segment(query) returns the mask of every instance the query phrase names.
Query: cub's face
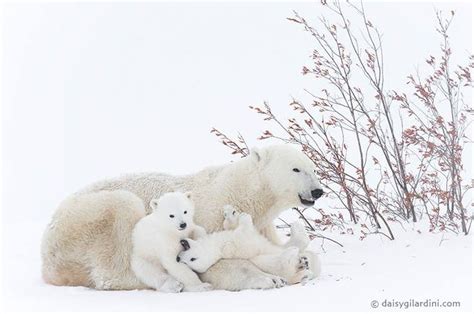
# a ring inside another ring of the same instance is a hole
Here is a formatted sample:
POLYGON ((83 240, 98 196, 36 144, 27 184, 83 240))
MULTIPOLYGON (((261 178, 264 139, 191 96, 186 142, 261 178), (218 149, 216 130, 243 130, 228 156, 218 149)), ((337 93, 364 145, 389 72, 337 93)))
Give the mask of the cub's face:
POLYGON ((257 167, 279 201, 289 207, 294 206, 304 206, 306 207, 314 205, 315 201, 324 194, 317 176, 314 163, 302 152, 297 148, 291 145, 277 145, 263 148, 252 152, 250 157, 257 163, 257 167))
POLYGON ((158 199, 151 199, 150 205, 153 210, 153 214, 158 215, 164 226, 176 231, 182 232, 187 231, 189 227, 193 225, 194 206, 191 200, 191 196, 189 193, 174 192, 170 193, 167 193, 158 199))
POLYGON ((177 257, 177 261, 185 264, 193 270, 199 273, 202 273, 208 270, 211 266, 217 262, 212 250, 204 248, 200 243, 191 239, 184 239, 180 242, 184 250, 180 252, 177 257))

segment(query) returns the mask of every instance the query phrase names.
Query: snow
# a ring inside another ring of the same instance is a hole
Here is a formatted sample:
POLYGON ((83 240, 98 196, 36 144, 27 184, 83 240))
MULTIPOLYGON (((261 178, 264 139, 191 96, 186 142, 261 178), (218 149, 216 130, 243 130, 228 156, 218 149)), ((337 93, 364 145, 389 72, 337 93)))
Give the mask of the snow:
POLYGON ((433 234, 396 230, 397 240, 391 241, 377 235, 371 235, 361 242, 356 235, 330 235, 344 244, 343 248, 325 241, 323 248, 320 239, 313 240, 310 247, 320 253, 323 271, 321 277, 303 286, 297 285, 271 290, 250 290, 238 292, 218 291, 195 293, 165 294, 153 291, 97 291, 82 287, 56 287, 45 284, 41 279, 39 250, 41 235, 47 221, 25 221, 4 225, 4 237, 12 240, 3 242, 3 310, 18 311, 105 311, 227 311, 231 305, 231 311, 371 311, 371 301, 376 300, 381 304, 384 300, 408 302, 412 299, 423 302, 427 299, 445 301, 461 301, 461 308, 422 308, 417 310, 460 311, 472 311, 472 237, 447 234, 433 234))

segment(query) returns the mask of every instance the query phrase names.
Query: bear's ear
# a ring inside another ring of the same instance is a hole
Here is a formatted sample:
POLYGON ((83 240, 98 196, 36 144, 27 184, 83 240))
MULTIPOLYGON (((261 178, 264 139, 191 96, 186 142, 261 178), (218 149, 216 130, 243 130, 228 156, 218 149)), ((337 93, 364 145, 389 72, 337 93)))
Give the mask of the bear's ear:
POLYGON ((158 206, 158 199, 152 199, 150 202, 150 207, 154 210, 156 210, 158 206))
POLYGON ((192 197, 192 193, 188 191, 189 192, 185 192, 184 195, 189 199, 193 198, 192 197))
POLYGON ((263 158, 263 152, 262 150, 255 147, 253 148, 252 148, 250 152, 250 156, 252 159, 253 160, 258 163, 259 162, 261 162, 263 158))

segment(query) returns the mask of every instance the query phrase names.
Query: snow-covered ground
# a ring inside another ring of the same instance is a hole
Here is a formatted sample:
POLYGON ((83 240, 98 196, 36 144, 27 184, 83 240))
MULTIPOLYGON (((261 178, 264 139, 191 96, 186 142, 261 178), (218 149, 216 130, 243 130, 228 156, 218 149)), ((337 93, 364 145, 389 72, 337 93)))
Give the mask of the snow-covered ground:
POLYGON ((200 293, 165 294, 152 291, 131 291, 103 292, 80 287, 56 287, 45 284, 41 279, 39 249, 41 234, 47 221, 25 221, 20 223, 4 224, 3 277, 3 308, 10 310, 55 311, 87 311, 91 310, 128 311, 220 311, 228 310, 241 311, 372 311, 372 301, 378 302, 378 309, 394 310, 382 307, 383 300, 406 302, 435 300, 461 302, 461 307, 411 308, 408 310, 463 311, 472 311, 472 237, 448 235, 435 235, 413 231, 397 232, 398 239, 394 242, 378 236, 370 236, 361 242, 357 236, 333 236, 344 244, 343 248, 327 242, 322 250, 320 240, 316 239, 311 244, 313 249, 320 252, 323 268, 322 276, 304 286, 298 285, 265 291, 250 290, 238 292, 216 291, 200 293))

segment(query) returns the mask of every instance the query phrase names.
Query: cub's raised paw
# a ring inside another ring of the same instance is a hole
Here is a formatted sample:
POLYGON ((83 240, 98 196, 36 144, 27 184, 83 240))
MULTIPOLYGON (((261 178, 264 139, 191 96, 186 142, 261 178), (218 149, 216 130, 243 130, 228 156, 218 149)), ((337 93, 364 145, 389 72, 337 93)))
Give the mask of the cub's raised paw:
POLYGON ((301 222, 297 221, 292 223, 291 222, 290 228, 291 234, 294 235, 306 235, 305 227, 304 226, 301 222))
POLYGON ((168 278, 159 290, 160 292, 169 293, 178 293, 183 291, 184 285, 180 282, 176 280, 173 278, 168 278))
POLYGON ((301 250, 305 250, 308 246, 310 242, 310 240, 306 232, 305 228, 301 222, 297 221, 297 222, 292 223, 290 227, 291 232, 291 236, 287 246, 297 246, 301 250))
POLYGON ((304 255, 300 255, 299 260, 298 266, 297 269, 300 270, 309 270, 309 261, 308 257, 304 255))
POLYGON ((228 219, 232 219, 232 217, 238 218, 239 212, 234 206, 230 205, 226 205, 224 206, 223 207, 223 213, 225 218, 228 219))
POLYGON ((239 217, 240 213, 236 208, 231 205, 225 205, 224 208, 223 212, 224 218, 223 226, 225 230, 235 229, 238 226, 239 222, 239 217))
POLYGON ((211 284, 207 283, 203 283, 198 285, 187 287, 184 290, 184 291, 189 292, 201 292, 213 290, 213 286, 211 284))

